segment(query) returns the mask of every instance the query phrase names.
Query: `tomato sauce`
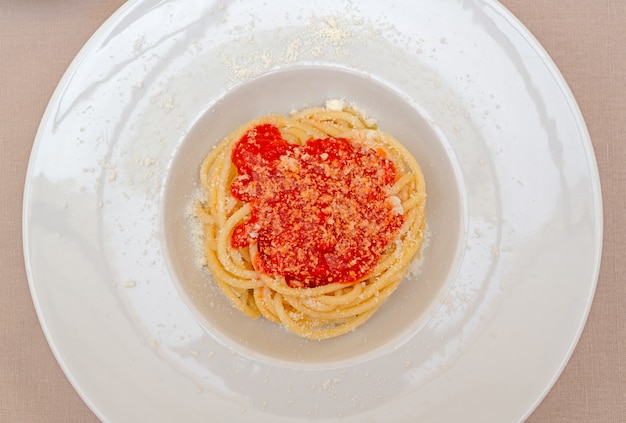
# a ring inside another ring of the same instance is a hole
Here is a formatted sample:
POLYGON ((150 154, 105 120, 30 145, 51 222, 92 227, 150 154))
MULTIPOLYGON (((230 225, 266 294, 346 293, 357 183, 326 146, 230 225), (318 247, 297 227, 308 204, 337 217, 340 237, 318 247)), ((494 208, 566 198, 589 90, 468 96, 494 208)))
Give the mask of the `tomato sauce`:
POLYGON ((314 287, 334 282, 351 283, 366 278, 404 222, 404 216, 393 208, 385 191, 396 181, 396 169, 383 150, 363 146, 342 138, 311 139, 303 145, 291 144, 283 138, 278 128, 268 123, 251 129, 235 145, 231 158, 239 174, 230 187, 232 195, 240 201, 250 203, 251 210, 250 219, 235 227, 231 239, 232 248, 243 248, 256 243, 258 248, 255 265, 258 270, 266 274, 284 276, 288 285, 294 287, 314 287))

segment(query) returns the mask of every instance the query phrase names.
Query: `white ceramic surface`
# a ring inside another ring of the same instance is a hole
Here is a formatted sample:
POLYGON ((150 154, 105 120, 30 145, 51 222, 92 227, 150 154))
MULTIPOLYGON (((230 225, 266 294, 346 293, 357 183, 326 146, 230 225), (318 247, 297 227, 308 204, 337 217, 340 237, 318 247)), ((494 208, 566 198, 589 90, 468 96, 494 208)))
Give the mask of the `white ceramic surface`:
POLYGON ((24 247, 31 292, 45 333, 57 359, 80 395, 103 421, 230 421, 234 422, 353 421, 521 421, 535 408, 562 370, 580 335, 592 300, 600 262, 602 233, 601 191, 592 148, 582 117, 563 79, 540 46, 504 8, 494 1, 395 2, 353 1, 261 2, 212 2, 190 1, 130 1, 108 20, 82 50, 59 85, 42 120, 29 165, 24 198, 24 247), (214 118, 218 99, 230 99, 245 83, 277 70, 299 78, 309 69, 322 70, 331 82, 336 74, 354 75, 328 92, 294 88, 294 96, 278 94, 264 105, 289 110, 332 95, 359 96, 364 108, 391 129, 402 128, 402 115, 416 118, 408 127, 422 134, 405 142, 424 166, 431 193, 433 237, 426 258, 438 271, 424 269, 423 279, 407 280, 373 320, 332 347, 317 343, 318 355, 291 341, 269 348, 262 335, 275 329, 255 321, 237 338, 232 326, 200 321, 176 288, 176 236, 172 236, 172 189, 186 177, 169 174, 170 169, 184 169, 205 122, 220 122, 224 132, 244 113, 266 112, 258 97, 240 116, 223 108, 225 120, 214 118), (376 82, 387 88, 394 110, 380 105, 367 92, 376 82), (436 287, 425 305, 414 307, 410 295, 430 284, 436 287))
POLYGON ((438 131, 401 95, 370 76, 334 67, 315 66, 294 66, 271 72, 236 87, 213 103, 194 124, 183 140, 168 168, 161 205, 163 209, 162 218, 163 247, 173 280, 197 317, 207 330, 232 348, 256 360, 263 360, 283 366, 306 368, 330 368, 369 359, 393 350, 413 336, 439 306, 456 277, 467 239, 466 210, 462 177, 452 149, 442 133, 438 131), (199 266, 197 256, 204 253, 197 223, 188 215, 192 201, 197 200, 199 183, 198 172, 202 160, 216 143, 242 124, 254 118, 273 113, 288 115, 291 110, 324 104, 327 99, 347 98, 369 116, 376 116, 378 126, 406 143, 418 161, 425 164, 423 172, 428 185, 427 237, 423 250, 403 283, 386 304, 360 330, 324 342, 312 341, 293 336, 278 325, 252 320, 235 310, 212 279, 209 272, 199 266))

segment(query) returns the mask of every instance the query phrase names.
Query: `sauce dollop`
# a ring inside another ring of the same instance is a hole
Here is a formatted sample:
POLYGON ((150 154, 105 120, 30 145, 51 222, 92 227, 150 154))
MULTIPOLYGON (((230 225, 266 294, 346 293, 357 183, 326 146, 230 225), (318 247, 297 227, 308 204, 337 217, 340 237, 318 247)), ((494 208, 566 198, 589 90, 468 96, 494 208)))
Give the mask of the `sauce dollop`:
POLYGON ((232 248, 243 248, 256 243, 258 251, 254 265, 257 270, 265 274, 284 277, 289 286, 302 288, 319 286, 334 282, 351 283, 366 278, 404 222, 404 217, 386 191, 396 181, 396 169, 392 161, 385 157, 385 151, 358 144, 343 138, 312 139, 301 145, 291 144, 283 138, 278 128, 270 124, 262 124, 248 131, 233 148, 231 159, 238 173, 230 188, 232 196, 243 202, 250 203, 251 211, 249 219, 235 227, 231 239, 232 248))

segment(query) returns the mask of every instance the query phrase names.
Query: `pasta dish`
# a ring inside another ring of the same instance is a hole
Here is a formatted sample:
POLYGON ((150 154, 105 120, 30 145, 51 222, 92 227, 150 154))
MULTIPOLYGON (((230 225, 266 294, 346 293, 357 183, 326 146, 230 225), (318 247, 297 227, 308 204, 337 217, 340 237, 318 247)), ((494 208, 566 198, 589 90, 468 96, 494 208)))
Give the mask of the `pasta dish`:
POLYGON ((425 232, 426 189, 421 169, 408 150, 392 136, 377 129, 375 121, 367 118, 355 107, 346 105, 342 100, 330 100, 325 106, 291 112, 290 116, 270 115, 249 121, 226 137, 205 157, 200 168, 201 196, 193 205, 193 215, 202 226, 203 242, 202 251, 203 261, 228 300, 239 310, 251 318, 262 317, 280 324, 297 335, 312 339, 332 338, 352 330, 370 318, 401 282, 414 259, 419 256, 425 232))

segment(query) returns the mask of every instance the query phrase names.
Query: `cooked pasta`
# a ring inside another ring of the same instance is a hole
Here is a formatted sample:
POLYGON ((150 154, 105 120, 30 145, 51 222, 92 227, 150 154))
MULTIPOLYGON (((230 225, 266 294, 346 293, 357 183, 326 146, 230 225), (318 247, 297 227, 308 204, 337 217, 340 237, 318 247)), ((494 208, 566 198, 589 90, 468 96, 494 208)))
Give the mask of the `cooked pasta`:
POLYGON ((322 339, 334 337, 352 330, 367 320, 402 281, 411 263, 420 253, 425 229, 426 191, 424 179, 418 163, 399 141, 378 129, 356 109, 335 101, 324 107, 309 108, 287 116, 269 115, 248 122, 235 130, 218 144, 203 160, 199 173, 203 195, 194 205, 194 214, 203 227, 203 258, 214 279, 230 302, 245 315, 254 318, 262 316, 305 338, 322 339))

